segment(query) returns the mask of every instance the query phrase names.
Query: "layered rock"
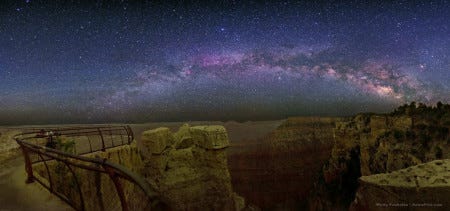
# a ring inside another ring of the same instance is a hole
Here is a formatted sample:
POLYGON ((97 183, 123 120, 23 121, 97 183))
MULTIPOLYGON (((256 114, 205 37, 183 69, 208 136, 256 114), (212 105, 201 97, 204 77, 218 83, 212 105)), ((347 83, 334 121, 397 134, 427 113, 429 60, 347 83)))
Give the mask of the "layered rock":
POLYGON ((346 209, 353 199, 358 186, 357 179, 361 176, 390 172, 438 159, 450 159, 450 140, 449 129, 450 125, 446 119, 450 113, 450 109, 424 107, 420 110, 412 105, 407 112, 395 112, 391 114, 361 114, 347 120, 337 123, 334 131, 335 135, 335 142, 330 160, 324 165, 322 178, 316 185, 316 190, 310 200, 310 209, 314 210, 319 208, 325 210, 346 209))
POLYGON ((145 169, 144 175, 153 180, 160 191, 161 196, 164 197, 173 210, 240 210, 244 208, 245 203, 243 198, 234 193, 232 189, 230 175, 228 171, 227 164, 226 149, 229 144, 227 133, 223 126, 199 126, 191 127, 188 125, 184 125, 175 133, 171 133, 168 128, 159 128, 143 132, 141 139, 142 144, 144 147, 141 152, 145 169))
POLYGON ((364 176, 359 179, 359 186, 356 197, 349 210, 362 210, 367 211, 374 210, 397 210, 401 209, 416 210, 447 210, 450 206, 450 160, 438 160, 410 167, 389 173, 364 176))
POLYGON ((361 175, 370 175, 376 173, 388 172, 401 169, 413 165, 428 161, 450 157, 450 143, 446 140, 449 136, 448 131, 448 126, 442 126, 436 125, 425 128, 413 124, 413 117, 407 116, 371 115, 366 115, 362 114, 349 121, 338 124, 335 130, 335 144, 330 162, 330 170, 334 165, 338 166, 340 161, 350 159, 350 151, 357 149, 361 152, 359 157, 361 164, 361 175), (443 128, 445 132, 443 139, 441 134, 437 134, 432 127, 443 128))

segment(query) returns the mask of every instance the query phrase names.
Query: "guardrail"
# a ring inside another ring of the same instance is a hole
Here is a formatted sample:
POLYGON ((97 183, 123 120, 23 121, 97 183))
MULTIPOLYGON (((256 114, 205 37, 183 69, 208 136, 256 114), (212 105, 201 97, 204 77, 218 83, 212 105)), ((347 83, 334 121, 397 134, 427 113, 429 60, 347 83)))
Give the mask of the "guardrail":
POLYGON ((131 144, 134 139, 133 132, 129 126, 98 126, 94 127, 71 127, 49 128, 33 128, 13 137, 22 149, 25 162, 25 168, 27 175, 27 184, 36 181, 77 210, 136 210, 165 209, 165 205, 159 200, 157 189, 139 175, 121 165, 109 161, 105 158, 95 157, 88 157, 90 153, 101 151, 112 148, 131 144))

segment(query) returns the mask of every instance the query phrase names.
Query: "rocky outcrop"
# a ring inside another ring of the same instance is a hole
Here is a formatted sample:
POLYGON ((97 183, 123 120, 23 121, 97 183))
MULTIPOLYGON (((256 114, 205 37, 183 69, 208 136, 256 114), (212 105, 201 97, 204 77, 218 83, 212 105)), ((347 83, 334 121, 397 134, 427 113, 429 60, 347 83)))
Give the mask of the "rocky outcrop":
POLYGON ((447 210, 450 206, 450 160, 438 160, 410 167, 389 173, 364 176, 359 179, 359 186, 356 197, 349 210, 359 210, 363 211, 378 210, 397 210, 401 209, 416 210, 447 210))
POLYGON ((227 133, 223 126, 199 126, 191 127, 188 125, 184 125, 175 133, 171 133, 168 128, 159 128, 143 132, 141 139, 142 144, 144 147, 141 152, 145 169, 143 173, 146 177, 153 180, 160 191, 161 196, 165 198, 172 209, 177 210, 240 210, 244 208, 245 204, 244 199, 233 192, 231 184, 231 180, 227 165, 226 149, 229 144, 227 133))
MULTIPOLYGON (((184 125, 174 134, 167 128, 159 128, 142 132, 141 143, 142 147, 138 147, 134 143, 84 155, 90 157, 104 158, 121 165, 134 172, 144 176, 152 187, 156 189, 162 201, 173 210, 242 210, 245 206, 245 200, 232 191, 231 180, 227 165, 226 149, 229 144, 227 133, 223 126, 195 126, 184 125)), ((84 206, 86 210, 115 210, 120 209, 120 201, 117 196, 114 185, 107 174, 103 174, 74 167, 70 169, 63 163, 52 160, 33 165, 35 175, 51 183, 55 191, 65 196, 77 206, 81 206, 81 200, 77 189, 78 181, 84 200, 84 206), (50 174, 46 173, 48 167, 50 174)), ((138 187, 125 180, 121 180, 129 205, 136 210, 143 210, 147 202, 138 187)), ((58 149, 71 153, 78 149, 76 146, 70 147, 73 142, 77 143, 73 137, 60 136, 57 140, 58 149)), ((86 165, 91 164, 81 161, 71 161, 86 165)), ((86 137, 76 137, 81 141, 86 137)))
POLYGON ((450 159, 450 140, 448 118, 450 114, 450 107, 443 108, 417 107, 413 104, 406 111, 394 112, 390 114, 360 114, 345 121, 337 123, 334 132, 335 141, 332 151, 330 160, 324 165, 321 178, 316 184, 309 203, 311 210, 321 209, 325 210, 346 209, 354 198, 358 185, 357 179, 361 176, 390 172, 438 159, 450 159))
POLYGON ((351 151, 359 148, 360 153, 359 157, 361 165, 361 175, 370 175, 376 173, 390 172, 428 161, 450 157, 450 143, 446 140, 449 136, 447 126, 431 125, 427 126, 417 125, 413 125, 413 118, 409 116, 367 115, 362 114, 357 116, 350 121, 339 123, 335 130, 335 144, 330 161, 328 170, 338 170, 340 161, 349 160, 351 151), (436 130, 442 130, 445 134, 440 134, 436 130))

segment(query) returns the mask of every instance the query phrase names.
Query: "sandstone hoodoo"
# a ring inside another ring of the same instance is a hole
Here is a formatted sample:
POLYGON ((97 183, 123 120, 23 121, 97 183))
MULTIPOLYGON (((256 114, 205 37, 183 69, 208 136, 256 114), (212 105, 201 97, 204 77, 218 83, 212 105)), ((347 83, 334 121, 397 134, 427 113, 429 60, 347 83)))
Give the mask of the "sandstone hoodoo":
POLYGON ((227 165, 226 149, 229 145, 227 133, 223 126, 194 126, 184 125, 175 133, 171 133, 168 128, 159 128, 143 132, 141 139, 142 145, 145 147, 140 151, 142 156, 145 169, 143 173, 147 178, 151 178, 156 184, 161 194, 175 210, 240 210, 244 208, 245 204, 244 199, 232 191, 231 180, 227 165))

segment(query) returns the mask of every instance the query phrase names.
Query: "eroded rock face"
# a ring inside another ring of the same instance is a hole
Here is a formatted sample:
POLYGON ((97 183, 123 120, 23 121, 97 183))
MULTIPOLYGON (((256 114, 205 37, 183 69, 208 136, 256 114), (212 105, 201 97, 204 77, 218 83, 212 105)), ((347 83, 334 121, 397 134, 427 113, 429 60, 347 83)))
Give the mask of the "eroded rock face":
POLYGON ((227 133, 224 127, 222 126, 197 126, 189 128, 192 135, 192 137, 199 146, 205 149, 223 149, 229 146, 229 142, 227 133))
POLYGON ((199 126, 191 127, 188 125, 183 125, 178 132, 172 134, 168 128, 160 128, 143 132, 141 140, 144 147, 141 152, 145 169, 143 173, 146 177, 154 181, 159 189, 162 195, 173 209, 178 210, 240 210, 244 208, 245 204, 244 199, 233 192, 231 185, 231 180, 227 165, 226 150, 229 144, 227 133, 223 126, 199 126))
POLYGON ((169 144, 170 146, 173 141, 173 138, 169 128, 156 128, 158 129, 149 130, 142 133, 141 139, 146 141, 142 141, 144 148, 148 150, 149 153, 154 154, 161 154, 166 148, 169 144))
POLYGON ((338 166, 340 161, 345 160, 349 160, 349 154, 352 149, 359 148, 360 153, 361 171, 362 176, 367 175, 394 171, 424 162, 450 157, 450 143, 446 140, 449 136, 448 131, 448 127, 434 124, 426 126, 414 125, 412 117, 406 116, 370 115, 359 115, 347 122, 341 123, 341 127, 337 127, 335 131, 336 142, 333 151, 329 169, 333 169, 333 165, 338 166), (446 133, 442 135, 437 134, 443 129, 447 129, 446 133))
POLYGON ((354 197, 358 185, 357 178, 374 174, 391 172, 426 162, 438 159, 446 159, 450 158, 450 146, 449 125, 441 124, 441 122, 426 115, 408 115, 404 114, 398 115, 394 115, 360 114, 350 119, 336 124, 335 132, 335 143, 332 150, 332 155, 329 161, 323 168, 323 178, 316 186, 316 197, 310 201, 310 208, 322 207, 326 210, 332 210, 338 207, 346 209, 354 197))
POLYGON ((401 209, 420 210, 447 210, 450 205, 450 160, 446 160, 438 160, 414 166, 384 174, 377 174, 369 176, 364 176, 359 179, 360 185, 356 194, 356 197, 349 210, 397 210, 401 209))

